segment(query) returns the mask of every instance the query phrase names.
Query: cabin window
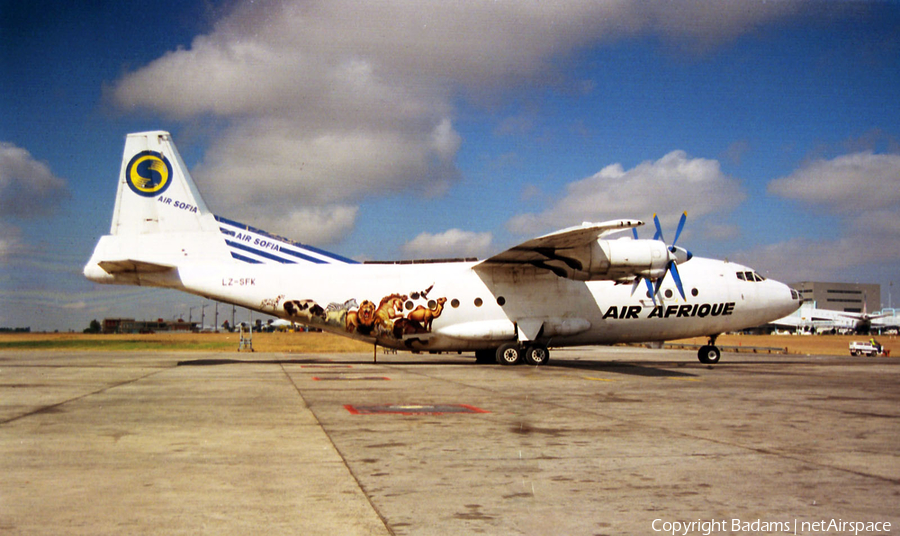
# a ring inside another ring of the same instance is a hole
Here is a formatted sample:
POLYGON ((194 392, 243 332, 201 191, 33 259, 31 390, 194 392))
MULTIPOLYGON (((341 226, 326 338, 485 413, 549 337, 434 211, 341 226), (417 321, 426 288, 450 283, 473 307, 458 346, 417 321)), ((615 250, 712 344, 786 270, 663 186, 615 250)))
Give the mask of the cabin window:
POLYGON ((412 310, 414 306, 414 305, 413 301, 409 300, 405 303, 405 308, 408 310, 412 310))
POLYGON ((497 302, 499 306, 501 306, 505 305, 506 301, 504 297, 502 296, 501 296, 497 298, 497 302))
POLYGON ((428 303, 428 308, 433 311, 434 310, 436 309, 437 305, 436 301, 434 300, 429 300, 428 303))
POLYGON ((475 307, 481 307, 483 303, 483 300, 479 297, 474 300, 475 307))
POLYGON ((458 308, 460 304, 459 300, 454 298, 451 302, 451 306, 454 308, 458 308))
POLYGON ((691 295, 694 297, 697 297, 699 293, 698 289, 697 288, 693 288, 691 291, 691 295))
POLYGON ((668 298, 672 298, 673 294, 672 290, 671 289, 667 289, 665 292, 665 297, 668 298))

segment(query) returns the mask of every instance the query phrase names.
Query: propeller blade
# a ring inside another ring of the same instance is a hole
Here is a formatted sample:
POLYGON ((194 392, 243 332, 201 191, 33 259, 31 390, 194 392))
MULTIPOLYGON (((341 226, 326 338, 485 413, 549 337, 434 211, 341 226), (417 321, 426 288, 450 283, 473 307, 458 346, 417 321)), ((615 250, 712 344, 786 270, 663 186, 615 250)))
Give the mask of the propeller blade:
POLYGON ((638 233, 635 227, 632 227, 633 235, 635 240, 639 239, 638 238, 638 233))
POLYGON ((676 232, 675 237, 671 245, 673 248, 677 242, 680 235, 684 227, 686 220, 687 215, 685 210, 682 215, 679 222, 676 232))
POLYGON ((656 232, 653 238, 655 240, 664 240, 662 231, 660 223, 656 213, 653 217, 656 229, 656 232))
POLYGON ((653 291, 653 286, 650 280, 645 278, 646 285, 654 305, 656 305, 656 303, 655 299, 656 295, 653 291))
POLYGON ((672 275, 675 282, 677 288, 683 299, 686 300, 686 298, 681 279, 679 273, 677 269, 677 263, 673 261, 669 263, 668 270, 672 275))
POLYGON ((657 279, 655 287, 654 292, 653 291, 654 296, 659 293, 663 280, 664 281, 666 273, 668 273, 668 268, 659 279, 657 279))

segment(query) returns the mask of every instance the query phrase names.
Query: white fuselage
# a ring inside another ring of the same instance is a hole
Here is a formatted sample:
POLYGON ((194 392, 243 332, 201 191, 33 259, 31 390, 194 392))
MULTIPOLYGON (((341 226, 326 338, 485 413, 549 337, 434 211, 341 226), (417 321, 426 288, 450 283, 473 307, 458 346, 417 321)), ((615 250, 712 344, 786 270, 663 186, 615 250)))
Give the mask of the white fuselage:
MULTIPOLYGON (((693 258, 687 250, 664 243, 658 218, 654 217, 657 234, 653 240, 624 238, 610 240, 605 237, 643 225, 640 220, 623 219, 581 224, 529 240, 480 262, 363 264, 212 214, 202 199, 168 132, 151 131, 127 134, 110 233, 100 238, 84 271, 86 277, 100 283, 159 286, 181 290, 388 347, 433 351, 496 350, 498 361, 514 365, 524 349, 525 360, 535 365, 546 361, 546 347, 638 341, 656 341, 694 336, 715 336, 723 332, 756 326, 788 314, 799 306, 798 295, 781 283, 765 280, 747 268, 728 262, 693 258)), ((708 347, 698 354, 703 362, 716 362, 720 352, 708 347)), ((676 242, 687 217, 683 213, 675 235, 676 242)))
POLYGON ((798 306, 786 285, 773 281, 738 280, 736 273, 749 271, 747 267, 724 261, 695 258, 680 269, 687 299, 681 299, 671 282, 664 283, 655 303, 643 285, 619 284, 609 281, 579 281, 558 277, 548 271, 528 266, 495 268, 471 262, 420 264, 279 265, 226 264, 201 262, 180 265, 175 273, 141 274, 139 284, 171 287, 388 347, 435 351, 457 351, 496 347, 506 341, 534 340, 553 347, 637 341, 656 341, 694 336, 707 336, 760 325, 793 311, 798 306), (363 314, 368 302, 369 316, 363 314))

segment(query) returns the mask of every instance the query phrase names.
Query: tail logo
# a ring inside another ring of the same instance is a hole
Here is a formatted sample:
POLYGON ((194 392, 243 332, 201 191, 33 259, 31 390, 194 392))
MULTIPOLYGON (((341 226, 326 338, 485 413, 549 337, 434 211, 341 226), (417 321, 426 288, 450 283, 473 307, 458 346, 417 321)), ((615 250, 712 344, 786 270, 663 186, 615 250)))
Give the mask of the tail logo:
POLYGON ((126 168, 126 180, 131 190, 140 196, 149 197, 157 196, 166 190, 172 181, 172 168, 170 162, 163 154, 152 151, 144 151, 135 155, 129 162, 126 168))

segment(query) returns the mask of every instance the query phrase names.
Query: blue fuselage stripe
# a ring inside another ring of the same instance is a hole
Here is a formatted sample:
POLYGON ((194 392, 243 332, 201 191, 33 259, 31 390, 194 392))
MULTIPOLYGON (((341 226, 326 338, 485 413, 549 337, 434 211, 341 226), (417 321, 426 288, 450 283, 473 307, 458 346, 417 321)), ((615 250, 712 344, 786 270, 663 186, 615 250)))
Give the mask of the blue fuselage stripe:
POLYGON ((234 252, 231 252, 231 254, 234 259, 253 264, 262 264, 262 261, 261 261, 244 256, 234 252))
MULTIPOLYGON (((296 242, 238 222, 219 216, 214 216, 216 221, 239 229, 243 231, 251 232, 267 238, 275 240, 289 246, 300 248, 338 262, 350 264, 358 264, 357 261, 311 246, 296 242)), ((293 255, 309 261, 327 265, 329 261, 305 255, 301 253, 287 250, 282 250, 293 255)), ((236 232, 219 227, 222 232, 234 237, 236 232)))
POLYGON ((226 244, 234 248, 236 248, 277 262, 287 264, 295 264, 294 261, 273 255, 264 251, 247 246, 241 243, 230 240, 226 240, 226 244))

